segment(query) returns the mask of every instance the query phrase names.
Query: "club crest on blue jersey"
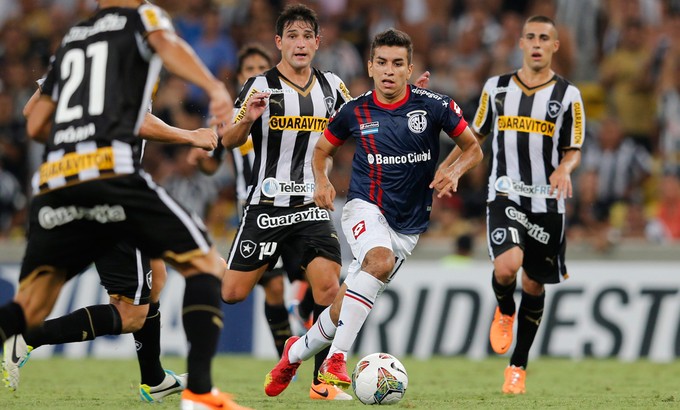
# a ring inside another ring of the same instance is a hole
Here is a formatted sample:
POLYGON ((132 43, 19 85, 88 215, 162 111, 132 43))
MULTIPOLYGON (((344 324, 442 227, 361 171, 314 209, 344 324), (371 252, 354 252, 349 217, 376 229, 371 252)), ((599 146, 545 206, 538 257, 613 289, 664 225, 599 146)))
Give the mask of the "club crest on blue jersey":
POLYGON ((427 121, 426 116, 427 112, 423 110, 415 110, 406 114, 408 118, 408 127, 411 132, 418 134, 424 132, 427 127, 427 121))
POLYGON ((360 126, 361 135, 367 135, 374 134, 378 133, 379 129, 379 122, 377 121, 372 121, 374 122, 365 123, 360 125, 360 126))

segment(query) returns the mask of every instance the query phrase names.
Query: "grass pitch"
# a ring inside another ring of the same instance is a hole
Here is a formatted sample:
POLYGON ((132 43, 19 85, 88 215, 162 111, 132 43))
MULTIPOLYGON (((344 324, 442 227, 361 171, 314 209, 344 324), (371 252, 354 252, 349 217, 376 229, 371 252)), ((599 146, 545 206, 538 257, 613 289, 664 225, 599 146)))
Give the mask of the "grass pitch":
MULTIPOLYGON (((661 364, 644 361, 629 363, 606 360, 592 360, 576 361, 552 359, 536 359, 530 365, 527 376, 527 394, 522 396, 505 396, 500 393, 506 357, 475 361, 459 358, 436 358, 426 361, 404 358, 403 362, 409 375, 409 387, 405 398, 392 408, 421 409, 456 409, 460 408, 491 409, 519 408, 526 409, 564 408, 575 409, 604 409, 668 407, 675 408, 680 406, 680 362, 661 364)), ((171 396, 161 405, 152 405, 140 402, 137 395, 138 371, 136 360, 75 360, 55 358, 47 360, 32 359, 22 370, 20 389, 16 393, 0 388, 0 409, 154 409, 179 407, 179 396, 171 396)), ((259 360, 243 356, 219 356, 214 363, 214 379, 216 386, 237 396, 239 404, 258 409, 348 409, 366 408, 359 402, 322 402, 309 400, 308 393, 311 380, 312 362, 306 362, 299 368, 298 377, 280 397, 270 398, 265 396, 262 389, 264 376, 276 362, 272 360, 259 360)), ((166 356, 163 360, 165 367, 181 372, 185 367, 184 359, 166 356)), ((356 364, 357 358, 352 358, 349 366, 356 364)))

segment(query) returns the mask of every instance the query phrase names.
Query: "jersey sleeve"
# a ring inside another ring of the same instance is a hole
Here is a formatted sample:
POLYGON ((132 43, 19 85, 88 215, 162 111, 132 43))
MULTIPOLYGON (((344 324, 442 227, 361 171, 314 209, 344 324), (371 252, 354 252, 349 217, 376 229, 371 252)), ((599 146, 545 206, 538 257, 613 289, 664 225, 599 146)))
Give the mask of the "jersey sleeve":
POLYGON ((458 106, 454 100, 448 97, 445 97, 442 107, 444 107, 441 118, 442 130, 448 134, 452 139, 457 137, 465 130, 468 125, 467 121, 463 117, 462 109, 458 106))
POLYGON ((584 108, 580 92, 575 86, 570 86, 569 89, 568 105, 564 112, 564 116, 559 138, 559 147, 562 149, 580 149, 583 144, 585 136, 585 117, 584 108))
POLYGON ((350 114, 351 110, 345 103, 329 120, 328 126, 324 131, 325 138, 332 144, 339 147, 345 143, 351 134, 352 117, 350 114))
POLYGON ((147 3, 145 3, 139 7, 138 10, 142 23, 147 34, 159 30, 164 30, 174 32, 174 28, 171 19, 164 10, 154 5, 147 3))
POLYGON ((336 91, 336 102, 334 108, 334 112, 337 112, 341 106, 352 99, 351 95, 348 89, 344 83, 337 75, 333 74, 332 77, 335 83, 334 87, 336 91))
POLYGON ((55 57, 52 57, 48 66, 47 72, 44 77, 37 81, 37 83, 40 88, 42 95, 50 96, 52 100, 56 102, 58 98, 57 75, 57 68, 55 64, 55 57))
POLYGON ((477 133, 486 137, 491 132, 493 123, 492 101, 491 98, 493 86, 495 82, 494 78, 487 80, 484 86, 480 98, 478 107, 474 119, 472 129, 477 133))
POLYGON ((258 91, 255 87, 255 81, 257 77, 252 77, 246 81, 241 89, 237 98, 234 104, 234 112, 233 123, 237 123, 241 121, 245 115, 248 101, 251 96, 258 91))

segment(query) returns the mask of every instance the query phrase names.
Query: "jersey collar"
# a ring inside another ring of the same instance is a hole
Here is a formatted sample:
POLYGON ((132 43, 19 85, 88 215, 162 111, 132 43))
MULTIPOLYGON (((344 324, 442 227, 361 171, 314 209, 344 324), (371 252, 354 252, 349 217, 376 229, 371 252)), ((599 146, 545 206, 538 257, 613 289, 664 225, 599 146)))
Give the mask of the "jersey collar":
POLYGON ((411 85, 407 84, 405 97, 400 100, 394 103, 390 104, 385 104, 380 102, 377 97, 377 92, 373 89, 373 99, 374 103, 378 106, 389 110, 393 110, 405 104, 408 100, 410 96, 411 92, 411 85))

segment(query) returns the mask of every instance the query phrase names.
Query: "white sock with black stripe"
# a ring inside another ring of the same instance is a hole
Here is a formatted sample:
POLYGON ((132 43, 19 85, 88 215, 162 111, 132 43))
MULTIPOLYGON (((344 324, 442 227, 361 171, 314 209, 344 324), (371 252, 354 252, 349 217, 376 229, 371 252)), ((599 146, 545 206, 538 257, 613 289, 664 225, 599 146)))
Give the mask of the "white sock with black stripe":
POLYGON ((330 349, 328 357, 339 352, 344 354, 346 360, 347 353, 351 348, 360 330, 365 322, 384 283, 365 271, 360 271, 351 283, 351 288, 347 288, 343 301, 335 337, 330 349))
POLYGON ((306 334, 293 344, 289 350, 288 357, 291 363, 303 361, 312 357, 326 347, 330 345, 336 332, 336 328, 330 317, 330 307, 326 307, 312 327, 308 330, 306 334))

